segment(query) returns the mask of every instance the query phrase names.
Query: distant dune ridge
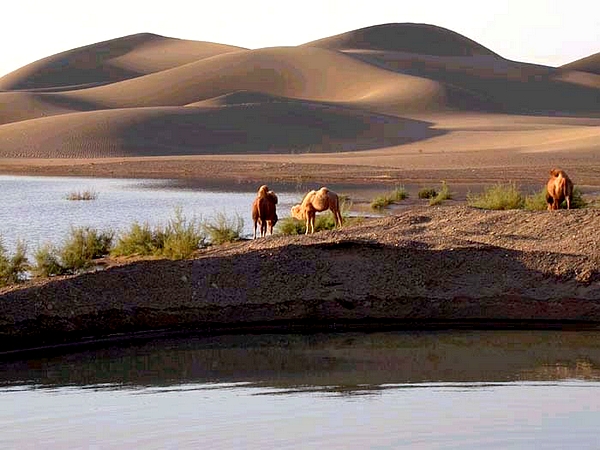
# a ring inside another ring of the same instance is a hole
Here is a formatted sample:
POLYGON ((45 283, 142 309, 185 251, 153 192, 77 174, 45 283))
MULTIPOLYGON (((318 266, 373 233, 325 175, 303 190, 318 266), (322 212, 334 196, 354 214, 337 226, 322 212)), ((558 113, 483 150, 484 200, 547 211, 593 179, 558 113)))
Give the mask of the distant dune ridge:
POLYGON ((294 47, 278 47, 253 50, 207 42, 174 39, 147 33, 132 35, 74 49, 39 60, 0 78, 0 158, 99 158, 113 156, 142 156, 326 153, 392 149, 421 142, 443 146, 453 143, 459 131, 465 144, 481 141, 473 115, 488 115, 484 120, 489 125, 491 114, 526 114, 532 118, 512 127, 513 137, 530 142, 542 128, 552 128, 552 150, 562 141, 569 150, 593 146, 588 127, 600 125, 600 53, 557 68, 510 61, 466 37, 444 28, 421 24, 384 24, 336 35, 294 47), (569 122, 560 120, 561 115, 583 118, 569 122), (568 137, 561 139, 563 129, 569 131, 568 137), (574 121, 581 133, 573 133, 574 121))

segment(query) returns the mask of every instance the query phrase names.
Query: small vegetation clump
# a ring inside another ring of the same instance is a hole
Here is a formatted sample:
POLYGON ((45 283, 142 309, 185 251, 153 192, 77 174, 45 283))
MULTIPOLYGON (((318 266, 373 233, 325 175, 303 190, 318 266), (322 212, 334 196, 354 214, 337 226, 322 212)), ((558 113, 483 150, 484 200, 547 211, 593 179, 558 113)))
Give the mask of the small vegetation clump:
POLYGON ((443 201, 447 200, 452 199, 452 194, 449 187, 445 181, 442 181, 442 186, 439 192, 438 191, 434 197, 430 198, 429 205, 431 206, 435 206, 441 204, 443 201))
POLYGON ((174 217, 170 219, 164 228, 159 226, 152 229, 147 223, 141 225, 135 222, 129 230, 119 236, 116 244, 110 254, 116 256, 160 256, 172 259, 183 259, 189 257, 202 246, 206 245, 206 236, 203 229, 203 225, 195 219, 187 220, 183 215, 180 208, 176 208, 174 217))
POLYGON ((24 242, 18 241, 14 254, 12 256, 7 253, 6 249, 0 239, 0 286, 7 286, 7 285, 19 283, 25 280, 25 275, 29 267, 28 261, 26 255, 26 246, 24 242))
POLYGON ((31 268, 32 275, 36 277, 49 277, 68 273, 68 270, 60 263, 59 249, 50 244, 46 244, 36 250, 34 257, 35 262, 31 268))
POLYGON ((98 197, 98 193, 92 190, 84 190, 82 191, 74 191, 68 194, 67 193, 66 199, 72 201, 83 201, 96 200, 98 197))
POLYGON ((114 233, 110 231, 101 232, 93 228, 87 227, 72 227, 70 235, 59 250, 59 255, 62 267, 68 272, 75 273, 91 266, 93 260, 108 255, 114 238, 114 233))
POLYGON ((467 204, 473 207, 482 209, 499 210, 520 209, 524 207, 525 201, 524 197, 519 191, 515 183, 509 183, 503 184, 499 183, 485 189, 483 193, 478 195, 472 194, 467 194, 467 204))
POLYGON ((387 194, 380 196, 376 197, 371 203, 371 208, 375 210, 380 210, 390 205, 405 199, 408 198, 408 193, 405 188, 403 186, 395 188, 395 190, 387 194))
POLYGON ((243 232, 244 224, 243 218, 238 215, 231 219, 228 219, 224 213, 218 213, 213 220, 213 221, 203 224, 203 227, 206 232, 209 240, 212 245, 219 245, 225 243, 239 241, 243 232))
POLYGON ((425 188, 421 188, 418 192, 418 198, 421 199, 430 199, 435 197, 439 194, 438 193, 434 188, 430 187, 423 187, 425 188))
POLYGON ((174 217, 168 221, 163 233, 159 233, 162 244, 161 255, 174 260, 179 259, 184 259, 189 257, 202 246, 206 245, 206 237, 202 225, 194 218, 189 220, 184 217, 180 208, 176 208, 174 217))
POLYGON ((158 229, 152 230, 148 223, 140 224, 136 222, 131 225, 129 230, 119 235, 117 242, 111 251, 111 255, 116 256, 130 256, 134 255, 145 256, 154 255, 158 254, 164 240, 163 233, 158 229))

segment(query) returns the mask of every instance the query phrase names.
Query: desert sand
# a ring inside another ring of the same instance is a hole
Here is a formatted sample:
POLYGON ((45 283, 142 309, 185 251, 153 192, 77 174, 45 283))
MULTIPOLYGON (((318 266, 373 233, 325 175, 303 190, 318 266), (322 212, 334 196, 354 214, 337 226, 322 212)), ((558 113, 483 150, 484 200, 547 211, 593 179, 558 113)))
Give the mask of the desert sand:
MULTIPOLYGON (((304 45, 251 50, 206 42, 185 41, 146 33, 123 37, 50 56, 0 78, 0 174, 170 178, 256 189, 259 185, 352 186, 359 190, 386 185, 430 185, 445 180, 458 192, 506 181, 533 188, 543 186, 552 167, 562 167, 584 193, 597 196, 600 186, 600 53, 556 68, 512 61, 453 31, 425 24, 384 24, 324 38, 304 45)), ((130 262, 100 273, 5 291, 1 324, 8 350, 21 338, 54 344, 67 337, 177 328, 174 324, 231 324, 235 321, 273 324, 281 322, 376 320, 410 321, 569 322, 599 323, 597 212, 487 213, 457 206, 427 209, 417 206, 376 224, 310 237, 279 237, 203 253, 197 260, 185 262, 130 262), (389 259, 380 261, 384 275, 374 284, 333 277, 339 267, 356 266, 349 274, 367 272, 383 251, 389 259), (53 299, 63 298, 75 306, 82 291, 93 304, 92 309, 59 307, 53 299), (269 282, 279 287, 271 302, 253 306, 269 282), (301 297, 283 305, 290 294, 279 284, 289 276, 301 297), (272 257, 288 275, 266 273, 272 257), (320 274, 303 288, 298 287, 308 272, 320 274), (126 295, 132 302, 115 308, 113 301, 126 295), (240 276, 233 277, 240 285, 227 281, 228 267, 240 276), (207 296, 218 295, 224 304, 217 308, 207 296), (354 298, 352 293, 367 285, 373 289, 354 298), (124 280, 135 279, 132 290, 124 289, 124 280), (164 305, 165 288, 173 301, 164 305), (29 305, 17 314, 13 305, 29 305), (265 285, 255 286, 258 275, 265 285)))
POLYGON ((420 24, 385 24, 329 37, 295 47, 277 47, 252 50, 206 42, 186 41, 147 33, 123 37, 50 56, 0 78, 0 173, 214 179, 236 183, 242 179, 252 183, 305 181, 322 184, 347 181, 351 183, 462 182, 487 184, 500 180, 542 184, 550 167, 561 166, 579 185, 600 186, 600 78, 598 54, 555 68, 507 60, 470 39, 443 28, 420 24))

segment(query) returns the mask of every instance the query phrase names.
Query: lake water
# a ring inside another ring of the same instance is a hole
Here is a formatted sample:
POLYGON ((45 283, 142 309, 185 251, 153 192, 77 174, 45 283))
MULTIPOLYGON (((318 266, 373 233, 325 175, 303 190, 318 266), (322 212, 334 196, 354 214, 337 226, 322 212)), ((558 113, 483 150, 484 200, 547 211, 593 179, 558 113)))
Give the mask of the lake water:
MULTIPOLYGON (((163 225, 174 216, 175 208, 180 208, 185 217, 210 220, 220 213, 232 220, 238 215, 244 220, 244 234, 249 238, 252 234, 251 206, 257 192, 227 192, 208 189, 179 187, 169 180, 110 179, 57 177, 0 176, 0 190, 3 202, 0 212, 0 234, 6 247, 13 250, 18 239, 24 239, 30 252, 48 242, 59 245, 69 233, 71 226, 88 226, 103 230, 126 230, 136 221, 141 224, 146 222, 152 225, 163 225), (98 193, 97 200, 85 201, 66 200, 68 194, 87 190, 98 193)), ((278 192, 278 214, 280 218, 289 216, 290 207, 302 199, 302 193, 278 192)))
POLYGON ((600 447, 600 333, 583 331, 441 331, 427 332, 343 333, 296 335, 243 335, 160 339, 25 358, 0 361, 0 448, 21 449, 107 448, 188 449, 274 448, 347 449, 380 448, 454 449, 475 448, 519 449, 523 448, 590 449, 600 447))

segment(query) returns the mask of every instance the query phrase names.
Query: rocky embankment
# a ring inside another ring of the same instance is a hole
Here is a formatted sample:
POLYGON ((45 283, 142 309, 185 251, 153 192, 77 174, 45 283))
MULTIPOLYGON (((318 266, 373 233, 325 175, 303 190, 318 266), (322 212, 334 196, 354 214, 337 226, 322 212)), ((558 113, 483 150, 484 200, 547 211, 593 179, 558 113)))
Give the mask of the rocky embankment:
POLYGON ((374 219, 338 230, 307 236, 275 236, 202 250, 194 259, 182 261, 152 260, 114 261, 103 271, 36 282, 0 291, 0 352, 71 343, 94 342, 104 339, 125 339, 150 333, 237 331, 276 329, 365 327, 369 328, 457 326, 474 327, 544 327, 559 326, 600 327, 600 209, 547 212, 483 211, 461 206, 417 207, 380 219, 374 219))

